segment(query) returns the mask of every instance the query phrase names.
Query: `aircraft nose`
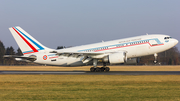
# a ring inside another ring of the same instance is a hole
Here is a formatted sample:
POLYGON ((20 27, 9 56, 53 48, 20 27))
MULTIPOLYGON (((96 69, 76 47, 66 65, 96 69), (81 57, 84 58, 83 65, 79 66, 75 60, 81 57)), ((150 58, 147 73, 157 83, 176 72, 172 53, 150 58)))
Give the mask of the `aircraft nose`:
POLYGON ((178 42, 179 41, 175 39, 174 41, 174 45, 176 45, 178 42))

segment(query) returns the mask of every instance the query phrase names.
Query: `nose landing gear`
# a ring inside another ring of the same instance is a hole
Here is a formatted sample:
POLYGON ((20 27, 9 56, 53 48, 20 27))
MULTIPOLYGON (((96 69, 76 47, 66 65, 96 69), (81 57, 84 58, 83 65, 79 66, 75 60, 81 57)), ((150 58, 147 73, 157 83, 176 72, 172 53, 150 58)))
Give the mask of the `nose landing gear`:
POLYGON ((157 60, 158 54, 156 53, 155 52, 154 57, 155 57, 154 64, 157 64, 157 60))

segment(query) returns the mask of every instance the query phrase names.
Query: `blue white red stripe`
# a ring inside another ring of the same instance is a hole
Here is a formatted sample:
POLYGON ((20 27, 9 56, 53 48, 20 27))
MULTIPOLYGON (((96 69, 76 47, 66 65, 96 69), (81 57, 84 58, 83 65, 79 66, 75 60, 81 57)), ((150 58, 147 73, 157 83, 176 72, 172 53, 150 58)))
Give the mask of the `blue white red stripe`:
POLYGON ((88 51, 92 52, 96 52, 108 50, 114 49, 127 47, 139 45, 145 44, 149 44, 151 48, 152 47, 157 46, 164 45, 164 44, 160 42, 157 38, 153 38, 155 39, 150 39, 137 41, 125 43, 112 45, 108 46, 94 48, 82 50, 77 51, 80 52, 90 52, 88 51), (155 45, 151 45, 149 41, 151 40, 154 40, 158 43, 155 45), (136 43, 137 44, 132 44, 132 43, 136 43), (141 42, 144 41, 143 43, 141 42))
POLYGON ((44 48, 41 46, 39 44, 26 35, 21 31, 15 27, 12 27, 15 31, 24 41, 32 50, 23 52, 23 54, 30 54, 30 53, 35 53, 35 52, 38 52, 39 50, 44 50, 44 48), (38 47, 39 49, 37 49, 31 43, 33 43, 36 47, 38 47), (28 38, 26 39, 26 38, 28 38), (29 39, 27 40, 27 39, 29 39), (28 41, 28 40, 30 40, 28 41), (29 41, 31 41, 29 42, 29 41), (30 43, 30 42, 32 42, 30 43))

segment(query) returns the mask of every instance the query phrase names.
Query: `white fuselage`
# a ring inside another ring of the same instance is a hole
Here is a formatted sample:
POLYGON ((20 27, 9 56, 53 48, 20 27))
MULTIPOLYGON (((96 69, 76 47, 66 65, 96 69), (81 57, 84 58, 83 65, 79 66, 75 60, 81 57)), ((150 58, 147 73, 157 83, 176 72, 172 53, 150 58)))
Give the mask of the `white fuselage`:
MULTIPOLYGON (((79 46, 64 49, 56 50, 58 52, 80 52, 95 53, 97 52, 102 53, 100 52, 107 54, 112 52, 125 51, 127 54, 127 58, 132 58, 144 56, 153 54, 161 52, 171 48, 175 46, 178 42, 176 39, 174 39, 167 35, 142 35, 144 36, 140 36, 122 39, 104 42, 79 46)), ((87 65, 87 63, 83 63, 82 60, 85 57, 83 56, 76 57, 70 56, 58 55, 55 53, 50 53, 50 51, 45 50, 39 51, 41 52, 30 54, 26 54, 26 56, 35 55, 37 56, 37 60, 35 61, 34 62, 42 64, 52 65, 67 66, 76 66, 87 65)), ((104 56, 100 56, 96 58, 101 58, 104 56)), ((91 63, 93 62, 88 62, 91 63)))

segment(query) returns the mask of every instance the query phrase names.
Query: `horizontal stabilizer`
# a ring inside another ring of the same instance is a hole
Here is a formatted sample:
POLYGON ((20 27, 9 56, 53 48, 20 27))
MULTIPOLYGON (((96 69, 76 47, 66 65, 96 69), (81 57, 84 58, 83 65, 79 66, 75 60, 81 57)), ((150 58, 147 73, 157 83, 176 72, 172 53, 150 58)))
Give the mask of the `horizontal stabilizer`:
POLYGON ((23 56, 13 55, 4 55, 4 58, 15 58, 17 60, 27 60, 32 62, 36 60, 38 58, 34 55, 32 55, 28 57, 27 56, 23 56))

